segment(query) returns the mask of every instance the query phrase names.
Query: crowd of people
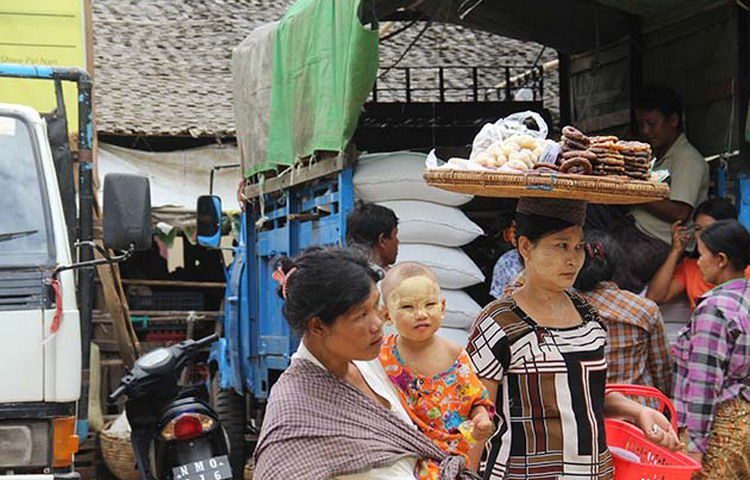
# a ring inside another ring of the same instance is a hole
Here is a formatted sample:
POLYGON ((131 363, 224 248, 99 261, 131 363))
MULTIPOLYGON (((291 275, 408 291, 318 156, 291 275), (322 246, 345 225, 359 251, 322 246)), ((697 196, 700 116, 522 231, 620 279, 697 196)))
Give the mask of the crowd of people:
POLYGON ((680 450, 702 462, 701 479, 750 478, 750 279, 750 233, 736 220, 737 212, 727 199, 707 200, 708 178, 706 163, 684 137, 680 99, 669 90, 651 89, 639 100, 637 114, 643 133, 657 154, 656 167, 669 169, 671 198, 633 209, 604 208, 570 200, 520 199, 505 238, 512 247, 496 263, 490 292, 495 298, 475 320, 466 346, 436 336, 447 308, 434 272, 419 263, 395 263, 398 255, 398 220, 391 210, 377 205, 358 205, 346 224, 350 247, 313 248, 294 258, 281 259, 276 275, 286 318, 302 339, 291 365, 272 388, 255 457, 255 478, 349 479, 613 479, 613 461, 605 436, 605 417, 624 419, 639 427, 650 441, 673 450, 680 450), (605 389, 611 383, 653 386, 669 396, 676 407, 678 432, 654 406, 605 389), (659 305, 683 296, 691 303, 692 315, 672 346, 668 343, 659 305))

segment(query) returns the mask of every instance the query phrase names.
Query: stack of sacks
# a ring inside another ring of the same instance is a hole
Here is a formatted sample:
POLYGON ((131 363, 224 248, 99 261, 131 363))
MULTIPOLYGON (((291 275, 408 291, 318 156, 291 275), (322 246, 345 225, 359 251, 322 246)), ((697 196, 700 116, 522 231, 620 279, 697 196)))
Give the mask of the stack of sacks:
POLYGON ((482 309, 463 289, 485 281, 481 271, 461 248, 483 234, 481 228, 473 222, 457 207, 471 200, 473 196, 445 191, 427 185, 423 179, 426 155, 421 153, 405 152, 389 153, 363 155, 358 162, 353 178, 355 193, 360 200, 367 203, 377 203, 392 209, 399 219, 399 254, 397 262, 413 261, 428 265, 435 273, 446 300, 446 316, 439 334, 465 346, 471 325, 482 309))

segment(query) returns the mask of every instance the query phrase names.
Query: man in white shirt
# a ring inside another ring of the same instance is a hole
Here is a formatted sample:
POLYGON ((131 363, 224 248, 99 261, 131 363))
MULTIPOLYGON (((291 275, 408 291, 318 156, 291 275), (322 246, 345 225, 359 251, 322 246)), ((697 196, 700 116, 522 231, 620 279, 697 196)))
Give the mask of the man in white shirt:
POLYGON ((665 170, 669 172, 670 195, 668 199, 638 206, 616 215, 613 209, 591 209, 587 226, 608 231, 613 234, 621 245, 625 245, 632 254, 628 256, 628 267, 618 269, 615 280, 621 287, 639 293, 665 260, 671 244, 671 225, 677 221, 687 221, 696 206, 707 199, 709 180, 708 166, 703 157, 688 141, 683 130, 683 106, 681 97, 670 88, 653 86, 643 90, 636 101, 636 115, 641 134, 651 146, 655 157, 654 171, 665 170))

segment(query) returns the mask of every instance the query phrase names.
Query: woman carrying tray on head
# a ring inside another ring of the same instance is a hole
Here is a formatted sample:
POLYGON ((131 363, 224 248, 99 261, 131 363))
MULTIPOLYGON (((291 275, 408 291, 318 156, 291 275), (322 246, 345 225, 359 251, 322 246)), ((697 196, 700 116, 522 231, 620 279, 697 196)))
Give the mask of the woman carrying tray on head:
POLYGON ((490 442, 484 470, 484 479, 613 479, 612 460, 606 444, 604 421, 605 414, 630 420, 640 427, 652 441, 673 449, 679 447, 679 440, 663 415, 615 393, 605 395, 606 372, 605 345, 607 335, 596 311, 580 296, 572 292, 571 288, 584 261, 583 228, 586 204, 580 201, 521 198, 516 215, 518 247, 526 266, 525 284, 510 296, 497 300, 486 307, 475 322, 467 350, 479 376, 487 387, 497 409, 497 432, 490 442))

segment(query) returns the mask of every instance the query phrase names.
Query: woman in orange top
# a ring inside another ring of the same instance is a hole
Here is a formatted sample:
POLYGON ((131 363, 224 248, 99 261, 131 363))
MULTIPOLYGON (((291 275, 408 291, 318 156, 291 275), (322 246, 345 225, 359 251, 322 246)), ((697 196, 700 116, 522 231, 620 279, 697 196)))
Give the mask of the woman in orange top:
MULTIPOLYGON (((690 228, 684 226, 682 222, 678 220, 672 227, 672 248, 666 260, 654 276, 649 284, 646 297, 660 304, 667 303, 677 298, 680 294, 685 293, 690 304, 691 311, 695 309, 697 299, 715 286, 704 280, 697 263, 697 258, 685 255, 685 249, 691 237, 690 228)), ((697 207, 693 215, 694 227, 694 236, 697 238, 701 231, 718 220, 736 219, 737 211, 732 203, 724 199, 713 199, 704 202, 697 207)), ((750 278, 750 266, 745 272, 745 277, 750 278)))

